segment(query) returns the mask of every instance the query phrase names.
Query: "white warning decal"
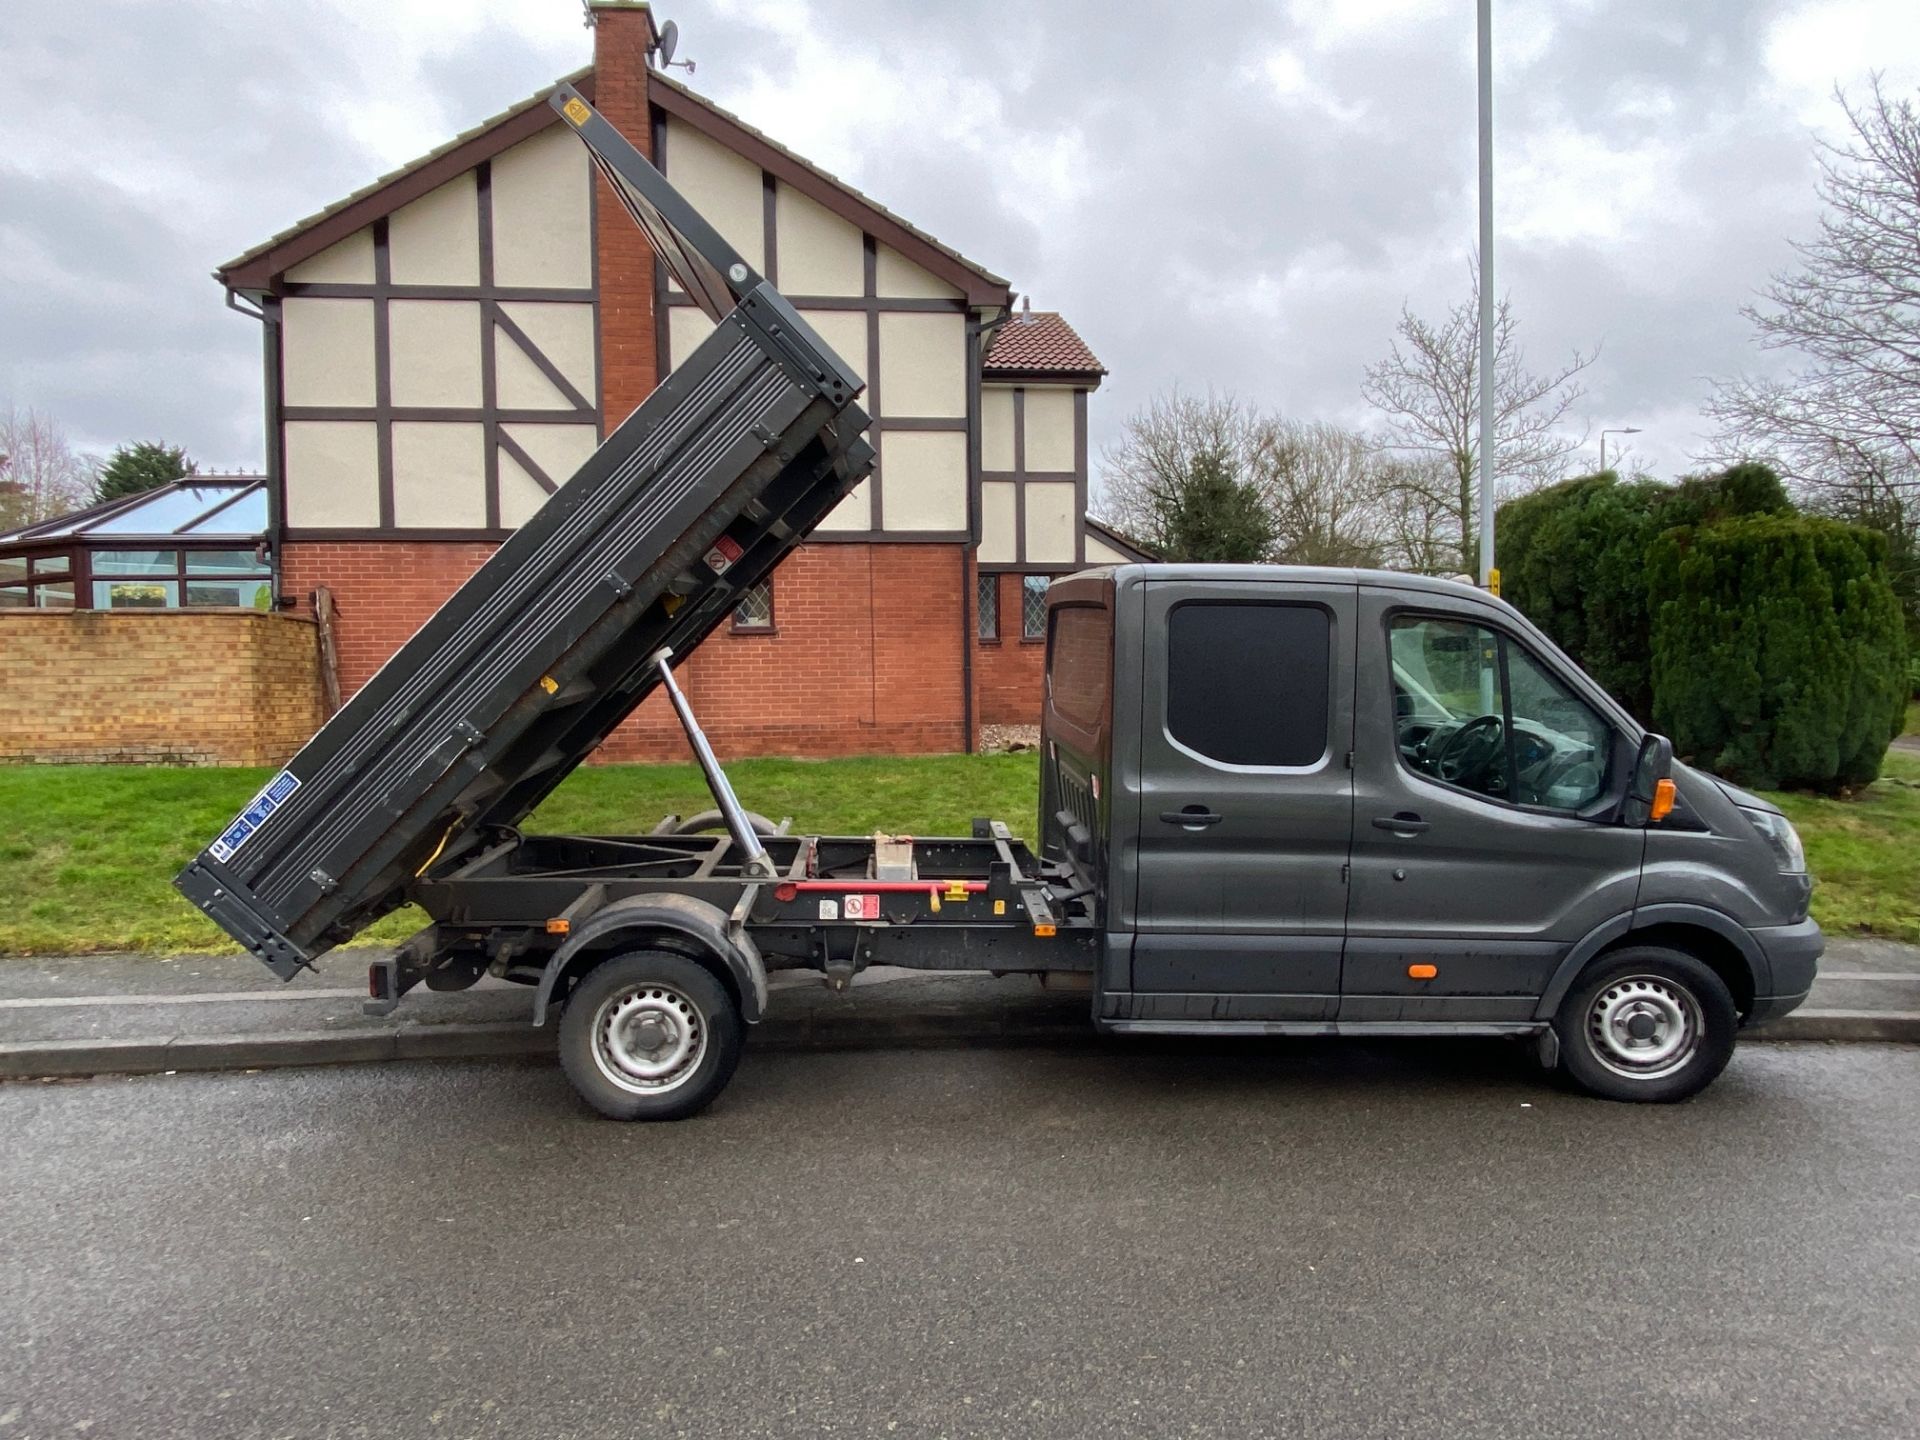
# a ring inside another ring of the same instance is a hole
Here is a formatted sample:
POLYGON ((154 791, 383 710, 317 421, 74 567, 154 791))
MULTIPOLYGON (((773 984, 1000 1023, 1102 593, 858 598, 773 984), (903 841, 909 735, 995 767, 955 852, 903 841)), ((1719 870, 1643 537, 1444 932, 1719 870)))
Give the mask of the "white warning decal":
POLYGON ((839 907, 838 902, 832 899, 821 899, 818 903, 818 918, 824 921, 837 920, 839 916, 839 907))
POLYGON ((875 894, 850 894, 845 897, 843 905, 844 918, 848 920, 879 920, 879 896, 875 894))
POLYGON ((216 861, 226 862, 291 795, 300 785, 299 779, 287 771, 283 771, 264 786, 234 820, 208 848, 209 855, 216 861))

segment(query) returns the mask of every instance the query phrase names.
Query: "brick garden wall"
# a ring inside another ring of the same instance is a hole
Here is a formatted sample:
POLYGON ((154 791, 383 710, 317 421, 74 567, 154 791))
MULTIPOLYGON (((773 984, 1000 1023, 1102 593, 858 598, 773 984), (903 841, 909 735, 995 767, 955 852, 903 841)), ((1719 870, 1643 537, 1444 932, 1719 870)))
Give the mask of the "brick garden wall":
POLYGON ((298 618, 264 613, 154 610, 9 613, 0 616, 0 761, 21 761, 263 765, 283 763, 308 738, 320 718, 314 626, 298 618))
MULTIPOLYGON (((961 618, 971 573, 963 546, 937 544, 820 544, 803 546, 786 559, 774 580, 775 632, 734 634, 723 626, 675 671, 721 758, 761 755, 823 757, 862 754, 955 752, 965 748, 961 618)), ((358 689, 490 552, 487 545, 372 540, 365 542, 287 542, 282 555, 284 592, 305 616, 315 584, 329 586, 339 612, 336 640, 344 697, 358 689)), ((599 750, 595 759, 624 761, 687 760, 687 744, 665 699, 654 695, 599 750)))

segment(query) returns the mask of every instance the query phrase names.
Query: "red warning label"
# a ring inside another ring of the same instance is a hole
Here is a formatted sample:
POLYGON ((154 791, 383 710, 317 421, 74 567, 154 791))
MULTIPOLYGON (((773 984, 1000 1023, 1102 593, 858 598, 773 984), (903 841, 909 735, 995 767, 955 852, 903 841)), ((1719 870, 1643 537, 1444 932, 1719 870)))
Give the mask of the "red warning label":
POLYGON ((879 896, 875 894, 850 894, 845 896, 842 905, 843 917, 847 920, 876 920, 880 919, 879 904, 879 896))
POLYGON ((742 546, 730 537, 722 535, 704 557, 705 564, 716 574, 723 574, 743 553, 742 546))

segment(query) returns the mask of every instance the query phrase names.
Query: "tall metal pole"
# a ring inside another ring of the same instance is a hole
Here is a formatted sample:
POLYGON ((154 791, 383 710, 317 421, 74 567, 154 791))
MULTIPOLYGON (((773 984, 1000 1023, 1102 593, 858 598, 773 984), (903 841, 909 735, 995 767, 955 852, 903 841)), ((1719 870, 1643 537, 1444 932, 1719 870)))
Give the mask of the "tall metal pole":
POLYGON ((1492 89, 1491 0, 1478 0, 1479 308, 1479 579, 1482 587, 1492 586, 1494 568, 1495 384, 1495 303, 1493 238, 1492 155, 1492 89))

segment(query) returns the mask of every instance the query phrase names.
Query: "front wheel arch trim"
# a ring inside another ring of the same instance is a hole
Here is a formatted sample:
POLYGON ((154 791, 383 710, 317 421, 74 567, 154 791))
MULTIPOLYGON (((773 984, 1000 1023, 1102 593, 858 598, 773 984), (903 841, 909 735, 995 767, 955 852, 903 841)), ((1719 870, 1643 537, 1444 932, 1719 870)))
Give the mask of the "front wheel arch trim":
MULTIPOLYGON (((1762 948, 1748 930, 1723 912, 1702 906, 1677 903, 1645 906, 1602 923, 1575 945, 1554 972, 1535 1011, 1535 1019, 1551 1020, 1582 971, 1597 957, 1620 943, 1642 939, 1657 943, 1672 936, 1686 948, 1677 932, 1702 931, 1732 950, 1744 964, 1748 985, 1728 984, 1738 1000, 1744 987, 1747 1000, 1770 993, 1770 971, 1762 948)), ((1718 971, 1714 955, 1702 954, 1697 957, 1718 971)))

